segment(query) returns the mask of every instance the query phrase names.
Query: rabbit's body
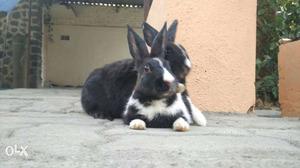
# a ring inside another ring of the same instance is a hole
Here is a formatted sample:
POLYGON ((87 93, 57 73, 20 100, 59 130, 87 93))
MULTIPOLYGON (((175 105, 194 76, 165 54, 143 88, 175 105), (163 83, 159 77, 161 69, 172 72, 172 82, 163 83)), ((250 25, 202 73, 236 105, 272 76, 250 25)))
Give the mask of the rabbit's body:
POLYGON ((90 115, 96 118, 109 119, 120 118, 127 102, 134 88, 137 77, 137 73, 134 67, 134 61, 131 59, 125 59, 127 60, 118 61, 114 63, 106 65, 102 68, 97 69, 93 71, 87 79, 83 86, 81 99, 82 105, 85 111, 90 115))
MULTIPOLYGON (((95 118, 107 119, 111 120, 117 118, 121 118, 123 113, 125 109, 126 104, 133 90, 136 83, 137 76, 137 72, 134 67, 134 59, 126 59, 124 60, 118 61, 104 66, 93 71, 89 76, 83 86, 82 92, 81 101, 83 108, 87 113, 95 118)), ((188 73, 190 69, 190 64, 185 65, 186 62, 190 63, 189 58, 183 56, 178 53, 179 48, 169 43, 166 50, 166 59, 170 60, 171 70, 175 72, 175 76, 181 84, 185 84, 185 77, 188 73)), ((191 103, 188 98, 188 92, 185 90, 178 99, 182 99, 184 103, 189 114, 192 114, 191 103)))
MULTIPOLYGON (((137 71, 135 67, 133 59, 128 59, 126 60, 120 61, 110 64, 98 69, 94 70, 89 76, 83 87, 81 100, 84 110, 90 115, 96 118, 104 118, 108 119, 121 118, 126 106, 127 101, 129 103, 136 102, 138 107, 146 106, 141 112, 149 111, 149 101, 145 103, 139 102, 131 97, 135 85, 137 81, 137 71)), ((152 112, 147 124, 150 127, 170 127, 174 121, 176 119, 180 116, 190 123, 194 122, 198 125, 206 126, 206 120, 202 113, 192 103, 186 90, 183 93, 172 96, 172 98, 168 98, 167 105, 165 100, 155 100, 151 103, 154 103, 153 107, 158 107, 159 110, 152 112), (164 115, 169 112, 173 115, 164 115), (161 109, 165 107, 165 111, 161 109), (172 101, 172 106, 169 105, 172 101)), ((185 50, 182 46, 176 44, 172 41, 167 44, 166 51, 166 60, 170 61, 170 66, 172 71, 179 82, 185 84, 185 78, 189 72, 191 67, 191 63, 185 50)), ((130 116, 126 116, 124 121, 128 124, 130 116)), ((177 31, 173 31, 174 34, 177 31)))
MULTIPOLYGON (((136 83, 137 75, 137 71, 135 70, 134 61, 133 59, 126 59, 109 64, 108 64, 101 68, 94 70, 89 76, 83 86, 81 99, 82 105, 85 111, 90 115, 96 118, 108 119, 111 120, 115 118, 121 118, 123 113, 125 109, 126 104, 131 94, 136 83)), ((166 49, 166 59, 170 62, 171 70, 180 83, 185 84, 185 79, 191 67, 189 58, 183 54, 181 54, 185 52, 181 49, 172 43, 168 43, 166 49), (190 64, 186 64, 187 61, 190 64)), ((188 94, 186 90, 182 94, 181 98, 182 98, 190 114, 192 112, 190 107, 190 103, 187 99, 188 94)))
POLYGON ((124 124, 128 124, 131 129, 145 129, 146 127, 161 128, 172 128, 177 131, 187 131, 189 128, 189 124, 192 123, 192 118, 185 104, 184 103, 180 93, 176 93, 176 86, 177 80, 171 71, 169 63, 166 59, 165 52, 167 44, 167 34, 166 23, 163 28, 155 37, 152 44, 150 54, 148 51, 145 42, 130 28, 128 28, 128 41, 130 52, 134 59, 138 74, 136 85, 130 97, 123 115, 124 124))

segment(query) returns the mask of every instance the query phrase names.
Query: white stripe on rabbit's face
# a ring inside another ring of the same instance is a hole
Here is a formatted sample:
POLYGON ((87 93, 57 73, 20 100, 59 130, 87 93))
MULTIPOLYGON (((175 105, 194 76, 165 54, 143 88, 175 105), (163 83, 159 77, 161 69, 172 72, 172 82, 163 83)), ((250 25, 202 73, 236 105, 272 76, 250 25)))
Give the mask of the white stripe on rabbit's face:
POLYGON ((192 66, 192 65, 189 59, 186 57, 185 61, 185 65, 189 68, 193 67, 192 66))
POLYGON ((163 80, 166 82, 171 82, 169 83, 174 82, 175 78, 174 77, 164 66, 161 60, 157 58, 154 58, 154 60, 158 61, 159 64, 163 70, 163 80))
POLYGON ((149 97, 165 98, 176 93, 177 83, 177 81, 173 75, 170 69, 169 64, 166 60, 158 58, 147 58, 138 68, 137 66, 138 72, 138 77, 135 89, 139 94, 147 95, 149 97))
POLYGON ((184 47, 179 44, 175 43, 176 46, 180 49, 182 53, 185 57, 185 65, 189 68, 193 67, 192 66, 190 59, 189 59, 185 49, 183 48, 184 47))

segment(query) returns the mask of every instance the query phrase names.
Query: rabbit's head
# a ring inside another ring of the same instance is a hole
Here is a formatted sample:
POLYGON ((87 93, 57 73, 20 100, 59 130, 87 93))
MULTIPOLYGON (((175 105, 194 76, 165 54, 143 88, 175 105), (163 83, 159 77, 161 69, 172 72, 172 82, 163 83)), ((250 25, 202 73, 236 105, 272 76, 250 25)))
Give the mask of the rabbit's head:
POLYGON ((157 35, 153 41, 151 48, 149 53, 145 42, 132 28, 128 26, 128 43, 130 52, 133 57, 135 61, 135 65, 138 73, 138 77, 135 89, 135 92, 140 94, 154 98, 162 98, 170 96, 176 93, 177 80, 171 72, 170 65, 169 67, 169 62, 165 60, 165 49, 167 42, 167 29, 165 24, 161 31, 157 35))
MULTIPOLYGON (((183 83, 185 82, 185 78, 188 74, 191 68, 191 63, 188 55, 186 51, 183 46, 180 45, 175 43, 175 39, 177 30, 178 21, 174 20, 170 27, 168 28, 167 35, 167 44, 166 48, 165 59, 169 61, 170 63, 171 69, 174 74, 179 81, 179 82, 183 83)), ((143 27, 143 32, 145 40, 148 46, 152 46, 153 44, 154 38, 158 35, 158 31, 150 25, 148 23, 144 22, 143 27)))

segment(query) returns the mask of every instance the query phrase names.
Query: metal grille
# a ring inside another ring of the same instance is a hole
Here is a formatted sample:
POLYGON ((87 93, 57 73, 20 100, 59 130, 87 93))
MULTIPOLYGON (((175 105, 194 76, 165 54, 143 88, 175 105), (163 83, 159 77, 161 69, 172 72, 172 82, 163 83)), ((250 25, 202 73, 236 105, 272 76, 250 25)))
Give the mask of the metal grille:
POLYGON ((61 5, 62 4, 69 5, 82 5, 95 6, 99 6, 116 7, 133 8, 142 8, 144 5, 144 0, 60 0, 61 5))

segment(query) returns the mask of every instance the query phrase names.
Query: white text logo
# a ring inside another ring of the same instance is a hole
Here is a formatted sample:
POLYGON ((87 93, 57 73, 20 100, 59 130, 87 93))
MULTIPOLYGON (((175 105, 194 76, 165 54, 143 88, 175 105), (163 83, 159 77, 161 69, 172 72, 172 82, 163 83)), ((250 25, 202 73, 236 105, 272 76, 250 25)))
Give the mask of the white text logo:
POLYGON ((28 155, 27 151, 26 151, 28 147, 29 146, 25 146, 14 144, 16 145, 11 146, 7 146, 5 149, 5 152, 7 156, 11 156, 16 155, 23 156, 27 157, 28 155))

